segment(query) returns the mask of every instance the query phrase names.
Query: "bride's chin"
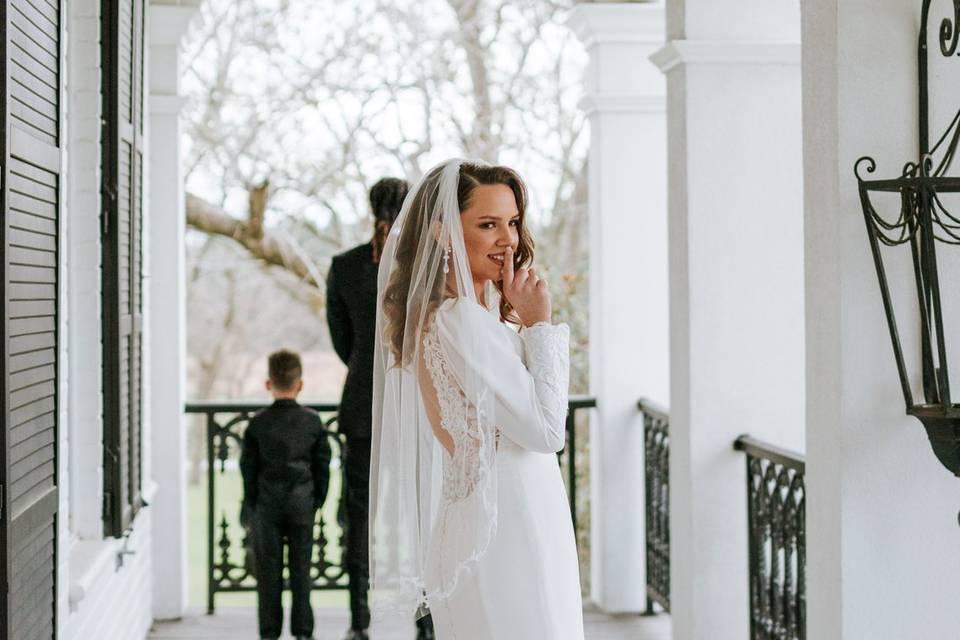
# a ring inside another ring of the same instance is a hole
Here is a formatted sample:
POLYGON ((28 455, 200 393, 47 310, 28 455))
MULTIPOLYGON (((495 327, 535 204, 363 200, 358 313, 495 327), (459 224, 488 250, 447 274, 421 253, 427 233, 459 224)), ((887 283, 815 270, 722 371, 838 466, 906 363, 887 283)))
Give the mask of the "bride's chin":
POLYGON ((499 270, 494 271, 492 269, 485 273, 481 276, 479 284, 483 284, 487 281, 491 281, 495 283, 502 281, 502 276, 499 270))
POLYGON ((502 276, 498 273, 496 274, 491 274, 485 275, 481 278, 479 280, 475 278, 474 285, 482 289, 489 282, 495 285, 502 283, 502 276))

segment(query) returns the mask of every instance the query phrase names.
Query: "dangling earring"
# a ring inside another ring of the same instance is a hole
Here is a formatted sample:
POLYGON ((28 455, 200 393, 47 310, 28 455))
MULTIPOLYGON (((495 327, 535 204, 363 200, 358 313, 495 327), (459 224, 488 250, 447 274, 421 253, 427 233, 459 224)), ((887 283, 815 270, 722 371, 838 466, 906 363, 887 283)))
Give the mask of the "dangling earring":
POLYGON ((449 264, 450 248, 448 247, 444 249, 443 258, 443 273, 448 275, 449 271, 449 264))

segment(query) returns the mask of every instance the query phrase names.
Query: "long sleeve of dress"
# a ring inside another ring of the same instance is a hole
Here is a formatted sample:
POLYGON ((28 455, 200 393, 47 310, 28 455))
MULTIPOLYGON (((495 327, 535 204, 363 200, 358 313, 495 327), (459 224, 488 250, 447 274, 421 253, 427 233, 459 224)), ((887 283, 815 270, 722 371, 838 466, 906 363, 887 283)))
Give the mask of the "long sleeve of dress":
POLYGON ((569 375, 569 329, 567 325, 542 325, 525 329, 520 334, 524 347, 525 365, 511 341, 514 337, 486 309, 472 302, 462 300, 444 305, 438 312, 436 321, 440 345, 444 356, 468 399, 489 389, 494 395, 494 422, 503 434, 525 449, 546 453, 558 452, 564 447, 569 375))

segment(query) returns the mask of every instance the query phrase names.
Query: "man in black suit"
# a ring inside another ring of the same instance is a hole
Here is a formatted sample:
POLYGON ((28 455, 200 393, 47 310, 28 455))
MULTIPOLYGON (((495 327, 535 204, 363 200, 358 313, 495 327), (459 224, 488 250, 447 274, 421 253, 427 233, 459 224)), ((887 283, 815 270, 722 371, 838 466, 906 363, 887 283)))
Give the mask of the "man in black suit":
POLYGON ((310 575, 315 513, 323 504, 327 492, 331 451, 326 432, 317 413, 298 404, 296 399, 303 387, 301 358, 296 353, 282 350, 269 355, 267 388, 274 397, 274 404, 253 416, 244 434, 240 464, 244 488, 244 512, 253 514, 253 538, 257 565, 258 621, 261 640, 275 640, 281 636, 283 614, 281 600, 283 586, 284 540, 287 546, 287 561, 292 595, 291 632, 299 640, 312 639, 314 619, 310 603, 312 582, 310 575))
MULTIPOLYGON (((406 181, 396 178, 383 178, 372 187, 369 194, 371 207, 375 220, 375 233, 371 241, 333 257, 327 280, 327 318, 334 350, 349 368, 343 390, 338 421, 340 431, 345 437, 343 498, 346 518, 346 568, 350 579, 351 629, 343 640, 368 640, 370 613, 367 600, 369 579, 368 514, 372 408, 373 366, 375 334, 377 282, 379 260, 391 226, 398 215, 408 188, 406 181)), ((432 621, 427 617, 417 620, 417 640, 434 639, 432 621)))

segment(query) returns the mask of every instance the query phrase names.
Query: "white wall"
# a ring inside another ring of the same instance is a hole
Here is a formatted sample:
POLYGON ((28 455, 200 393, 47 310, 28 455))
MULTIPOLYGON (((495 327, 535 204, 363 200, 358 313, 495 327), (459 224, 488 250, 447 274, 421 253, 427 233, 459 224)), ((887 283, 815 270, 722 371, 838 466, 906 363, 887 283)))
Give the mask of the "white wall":
POLYGON ((101 300, 100 264, 101 256, 100 215, 100 121, 101 107, 99 61, 99 3, 94 0, 78 0, 68 4, 66 98, 69 108, 65 122, 67 132, 66 159, 66 195, 63 216, 67 223, 68 247, 67 263, 69 288, 66 306, 70 321, 66 341, 69 347, 66 370, 70 383, 66 398, 69 405, 69 458, 76 462, 70 468, 77 469, 81 460, 85 473, 70 472, 69 480, 71 498, 69 514, 70 530, 79 539, 99 539, 103 533, 101 504, 103 490, 102 437, 101 423, 103 412, 102 392, 101 300))
MULTIPOLYGON (((878 161, 877 177, 897 177, 904 162, 916 158, 916 41, 921 3, 910 0, 870 0, 858 2, 833 0, 803 4, 803 63, 807 366, 807 477, 808 637, 850 640, 955 637, 960 624, 960 531, 957 527, 960 483, 935 460, 919 421, 906 417, 853 174, 853 164, 860 155, 873 155, 878 161)), ((948 103, 954 110, 960 103, 956 82, 960 62, 953 58, 954 72, 934 90, 954 89, 948 103)), ((929 29, 935 34, 950 5, 935 2, 929 29)), ((913 317, 902 311, 899 319, 909 335, 913 317)), ((936 44, 930 54, 940 57, 936 44)))
POLYGON ((151 536, 152 526, 151 511, 148 507, 138 514, 129 540, 107 540, 86 548, 85 543, 77 543, 81 553, 89 554, 85 558, 82 572, 74 572, 71 588, 72 595, 83 590, 83 598, 71 604, 71 614, 59 627, 59 637, 63 640, 137 640, 145 638, 152 621, 152 584, 151 536), (135 553, 124 556, 122 568, 117 565, 118 552, 125 548, 135 553))
MULTIPOLYGON (((59 461, 61 494, 58 546, 58 636, 63 639, 134 640, 144 637, 150 624, 152 599, 151 508, 143 508, 137 517, 129 540, 104 539, 102 519, 103 488, 102 355, 101 347, 100 134, 99 1, 75 0, 65 5, 66 40, 64 133, 66 140, 62 218, 64 229, 63 281, 65 300, 61 311, 63 391, 59 461), (118 565, 118 554, 123 548, 135 552, 118 565)), ((148 483, 143 494, 148 504, 154 498, 148 483)), ((148 439, 144 438, 144 459, 148 459, 148 439)))
MULTIPOLYGON (((69 412, 70 372, 69 367, 61 367, 59 371, 59 387, 57 391, 59 399, 57 468, 58 500, 59 498, 56 538, 58 542, 71 540, 70 504, 71 492, 68 461, 71 441, 69 412)), ((61 214, 58 221, 60 244, 59 248, 58 299, 67 302, 70 285, 70 246, 71 236, 67 216, 61 214)), ((69 555, 61 553, 57 556, 56 611, 57 626, 61 625, 68 615, 69 571, 69 555)), ((69 303, 58 305, 58 362, 67 362, 69 351, 70 308, 69 303)), ((61 150, 61 201, 62 213, 69 210, 72 194, 63 186, 69 184, 70 176, 66 150, 67 144, 61 150)), ((59 115, 62 126, 61 135, 69 140, 70 130, 67 116, 71 107, 68 97, 64 91, 59 115)), ((60 72, 62 77, 68 77, 70 57, 66 55, 61 58, 60 72)), ((68 30, 68 23, 75 25, 77 21, 68 18, 61 23, 60 35, 63 39, 68 30)))

